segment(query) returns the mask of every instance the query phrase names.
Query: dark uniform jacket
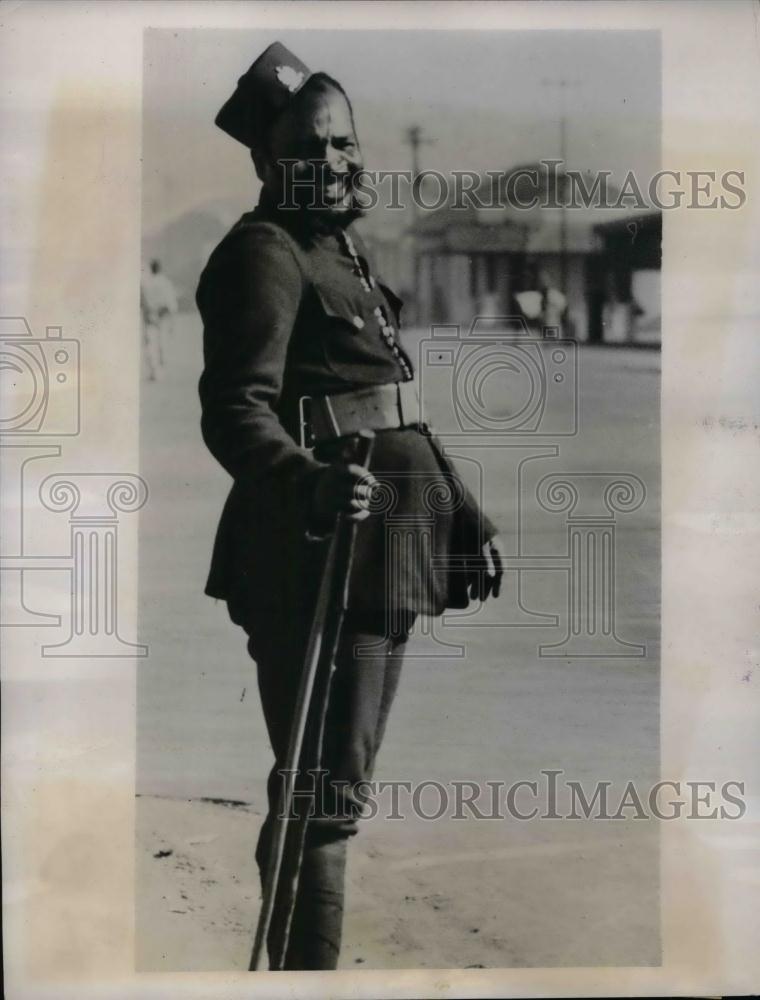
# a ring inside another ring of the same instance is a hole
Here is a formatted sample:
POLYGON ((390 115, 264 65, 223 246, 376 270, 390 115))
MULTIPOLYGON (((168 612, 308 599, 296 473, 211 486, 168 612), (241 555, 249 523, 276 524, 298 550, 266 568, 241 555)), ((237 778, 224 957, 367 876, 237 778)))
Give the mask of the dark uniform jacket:
MULTIPOLYGON (((339 393, 367 386, 401 381, 405 373, 381 335, 375 307, 384 304, 398 328, 401 301, 380 281, 368 292, 355 273, 353 262, 335 231, 304 230, 297 213, 276 210, 263 195, 258 207, 240 219, 212 253, 200 279, 196 300, 204 323, 204 368, 199 387, 202 406, 202 433, 208 448, 234 479, 217 532, 206 593, 227 601, 232 618, 250 631, 282 629, 293 616, 308 614, 309 580, 315 578, 325 545, 307 538, 314 483, 329 450, 311 452, 299 445, 299 397, 339 393)), ((351 609, 382 611, 390 607, 430 614, 468 605, 466 573, 452 569, 461 555, 475 555, 495 531, 459 479, 435 438, 416 428, 378 431, 371 466, 375 477, 388 483, 394 499, 383 514, 374 514, 359 524, 349 603, 351 609), (407 542, 389 544, 388 520, 405 527, 407 542)), ((367 252, 353 226, 348 230, 360 255, 367 252)))

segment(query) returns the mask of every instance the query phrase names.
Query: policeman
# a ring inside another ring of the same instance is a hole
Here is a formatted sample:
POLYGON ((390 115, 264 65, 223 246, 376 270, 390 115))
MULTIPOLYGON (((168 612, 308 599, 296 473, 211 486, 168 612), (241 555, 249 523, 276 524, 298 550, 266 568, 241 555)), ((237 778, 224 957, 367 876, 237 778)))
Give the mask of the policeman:
POLYGON ((216 125, 248 148, 262 186, 258 207, 242 216, 212 253, 200 279, 196 300, 204 323, 204 370, 199 384, 204 441, 234 480, 218 527, 206 593, 226 601, 231 619, 246 630, 275 761, 269 780, 269 811, 255 852, 263 876, 299 678, 325 543, 337 512, 359 522, 347 610, 331 693, 322 763, 338 793, 310 822, 285 967, 289 969, 334 969, 337 964, 341 937, 346 844, 356 831, 362 803, 352 790, 370 778, 398 681, 404 647, 415 618, 499 595, 503 554, 495 533, 422 419, 413 365, 398 336, 401 302, 378 277, 353 222, 360 216, 353 184, 363 165, 351 105, 341 85, 324 73, 314 73, 282 45, 275 42, 253 63, 217 116, 216 125), (364 427, 377 433, 369 470, 340 460, 343 442, 364 427), (389 512, 406 527, 405 544, 391 544, 389 512))

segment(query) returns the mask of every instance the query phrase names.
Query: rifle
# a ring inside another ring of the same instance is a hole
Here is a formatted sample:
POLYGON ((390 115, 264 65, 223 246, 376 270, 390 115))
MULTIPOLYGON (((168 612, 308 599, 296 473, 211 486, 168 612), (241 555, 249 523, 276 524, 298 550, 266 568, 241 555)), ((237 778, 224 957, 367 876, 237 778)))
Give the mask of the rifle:
MULTIPOLYGON (((263 899, 248 971, 258 971, 268 937, 271 970, 281 970, 284 963, 301 870, 308 817, 307 813, 291 816, 296 784, 299 776, 320 769, 326 716, 329 703, 330 686, 346 608, 357 523, 339 514, 325 559, 302 670, 284 767, 284 774, 263 884, 263 899), (307 722, 312 719, 312 730, 307 740, 307 722)), ((373 431, 361 431, 350 440, 346 461, 368 466, 375 438, 373 431)))

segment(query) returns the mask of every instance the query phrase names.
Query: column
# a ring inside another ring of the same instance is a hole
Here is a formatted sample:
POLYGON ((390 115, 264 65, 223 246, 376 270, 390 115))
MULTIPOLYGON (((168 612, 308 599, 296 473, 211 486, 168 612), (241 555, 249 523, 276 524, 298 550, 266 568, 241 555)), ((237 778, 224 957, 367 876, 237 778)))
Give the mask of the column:
POLYGON ((558 643, 540 645, 538 654, 549 657, 641 657, 646 655, 646 646, 620 639, 616 631, 616 514, 633 512, 643 505, 646 495, 644 483, 636 476, 626 473, 558 473, 545 476, 537 486, 538 502, 548 511, 567 512, 567 578, 568 582, 565 637, 558 643))
POLYGON ((51 511, 70 511, 71 602, 69 636, 63 642, 43 646, 42 655, 48 657, 86 657, 146 656, 147 646, 125 641, 118 633, 118 514, 140 510, 147 498, 147 485, 138 475, 80 474, 48 476, 40 486, 40 497, 44 506, 51 511))

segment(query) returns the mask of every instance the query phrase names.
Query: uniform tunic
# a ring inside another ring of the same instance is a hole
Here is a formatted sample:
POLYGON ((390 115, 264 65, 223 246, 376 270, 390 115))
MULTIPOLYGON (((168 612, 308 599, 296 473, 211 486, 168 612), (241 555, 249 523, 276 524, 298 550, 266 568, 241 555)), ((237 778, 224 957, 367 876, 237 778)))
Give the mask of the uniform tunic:
MULTIPOLYGON (((339 232, 304 229, 299 212, 277 211, 264 194, 257 208, 241 217, 213 252, 199 282, 197 301, 204 325, 204 369, 200 382, 203 436, 207 446, 234 479, 216 535, 206 594, 227 601, 232 619, 250 631, 274 635, 297 616, 307 614, 324 546, 307 539, 315 477, 331 457, 329 444, 310 451, 299 445, 299 397, 339 393, 403 380, 410 360, 402 350, 402 363, 383 339, 375 309, 381 305, 398 330, 401 301, 379 280, 369 288, 360 280, 339 232)), ((435 437, 416 427, 378 431, 370 468, 394 497, 389 510, 372 515, 358 525, 353 575, 349 586, 349 607, 355 615, 405 611, 438 615, 447 607, 467 606, 467 575, 446 565, 447 557, 477 556, 484 542, 496 533, 460 480, 435 437), (393 560, 389 559, 388 518, 411 527, 412 542, 395 546, 393 560)), ((367 268, 367 251, 352 225, 347 230, 367 268)))

